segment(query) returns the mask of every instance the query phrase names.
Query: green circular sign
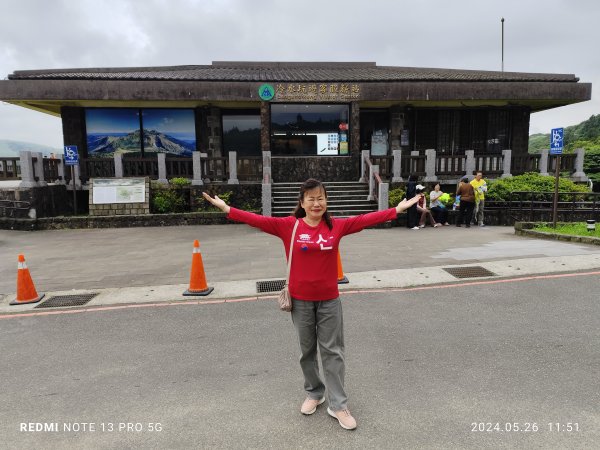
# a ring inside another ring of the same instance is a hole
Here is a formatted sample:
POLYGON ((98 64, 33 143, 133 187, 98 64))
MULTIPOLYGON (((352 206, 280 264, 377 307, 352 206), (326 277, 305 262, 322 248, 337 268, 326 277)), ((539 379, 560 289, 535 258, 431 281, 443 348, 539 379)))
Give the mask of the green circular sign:
POLYGON ((258 92, 261 99, 265 101, 271 100, 275 95, 275 90, 272 85, 268 84, 264 84, 259 87, 259 88, 258 92))

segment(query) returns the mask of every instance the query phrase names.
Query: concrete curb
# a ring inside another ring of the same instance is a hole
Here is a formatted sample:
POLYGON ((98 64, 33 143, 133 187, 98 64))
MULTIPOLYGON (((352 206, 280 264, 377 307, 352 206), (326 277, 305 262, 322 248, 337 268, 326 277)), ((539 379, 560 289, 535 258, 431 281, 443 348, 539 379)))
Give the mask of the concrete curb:
POLYGON ((515 229, 515 234, 521 236, 533 237, 538 238, 570 242, 588 244, 596 245, 600 245, 600 238, 589 236, 583 236, 569 235, 557 233, 546 232, 524 229, 519 230, 515 229))
MULTIPOLYGON (((339 286, 340 292, 380 289, 414 288, 455 283, 488 282, 505 278, 593 270, 600 270, 600 253, 587 255, 554 256, 538 258, 529 258, 462 264, 449 264, 429 267, 346 273, 351 283, 339 286), (449 274, 442 268, 455 267, 484 267, 496 276, 459 279, 449 274)), ((47 298, 60 295, 71 295, 89 293, 99 293, 96 297, 84 306, 76 307, 38 309, 34 312, 44 312, 66 310, 78 310, 104 306, 134 304, 141 305, 153 303, 180 304, 200 304, 221 303, 270 299, 276 299, 276 293, 256 294, 256 282, 269 279, 208 283, 216 289, 207 297, 186 298, 181 294, 189 287, 183 284, 154 286, 46 292, 47 298)), ((8 294, 0 298, 0 313, 5 314, 31 312, 37 304, 29 304, 9 306, 8 302, 15 298, 15 294, 8 294)))

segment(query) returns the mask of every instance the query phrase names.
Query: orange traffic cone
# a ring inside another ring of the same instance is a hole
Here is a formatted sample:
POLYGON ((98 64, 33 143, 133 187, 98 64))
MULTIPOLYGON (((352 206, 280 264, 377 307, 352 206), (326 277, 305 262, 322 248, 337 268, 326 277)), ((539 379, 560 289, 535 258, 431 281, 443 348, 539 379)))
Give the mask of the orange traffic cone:
POLYGON ((25 261, 24 255, 20 254, 18 257, 17 291, 16 299, 9 304, 14 305, 39 302, 43 298, 45 294, 38 295, 25 261))
POLYGON ((205 296, 210 294, 215 289, 212 287, 208 287, 204 270, 202 258, 199 247, 199 241, 195 239, 193 246, 194 246, 193 251, 191 272, 189 289, 182 294, 185 296, 205 296))
POLYGON ((350 283, 348 279, 344 274, 342 266, 340 253, 338 248, 337 259, 337 264, 338 280, 338 284, 345 284, 350 283))

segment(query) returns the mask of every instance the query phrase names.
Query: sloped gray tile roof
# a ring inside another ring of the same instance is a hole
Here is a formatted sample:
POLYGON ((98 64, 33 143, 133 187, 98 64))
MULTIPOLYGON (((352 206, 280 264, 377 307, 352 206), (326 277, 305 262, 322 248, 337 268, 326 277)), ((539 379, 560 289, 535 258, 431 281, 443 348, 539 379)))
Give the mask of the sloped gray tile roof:
POLYGON ((379 66, 371 62, 356 62, 352 63, 332 62, 215 62, 211 65, 123 68, 89 68, 16 71, 7 77, 11 80, 130 80, 147 81, 154 80, 177 81, 303 82, 383 82, 406 81, 511 82, 576 82, 580 80, 572 74, 551 74, 426 68, 379 66))

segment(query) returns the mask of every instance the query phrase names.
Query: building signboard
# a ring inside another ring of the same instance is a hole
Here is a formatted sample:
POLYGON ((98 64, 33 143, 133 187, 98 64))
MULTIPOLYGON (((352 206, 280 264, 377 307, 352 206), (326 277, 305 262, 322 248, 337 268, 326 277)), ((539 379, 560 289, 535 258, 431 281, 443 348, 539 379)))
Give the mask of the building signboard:
POLYGON ((343 101, 352 101, 360 99, 361 87, 359 84, 342 83, 280 83, 275 86, 274 100, 281 101, 301 101, 320 102, 343 101))

